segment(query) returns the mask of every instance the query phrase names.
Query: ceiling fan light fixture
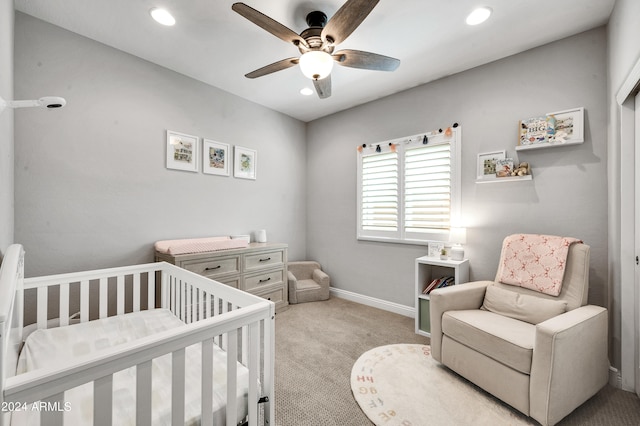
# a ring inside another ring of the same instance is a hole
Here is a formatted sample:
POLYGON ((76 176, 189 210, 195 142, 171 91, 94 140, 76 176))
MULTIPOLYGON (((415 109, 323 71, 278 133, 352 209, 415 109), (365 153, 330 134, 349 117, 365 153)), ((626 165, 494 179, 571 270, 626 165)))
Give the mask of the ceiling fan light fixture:
POLYGON ((333 65, 333 59, 331 55, 323 51, 316 50, 307 52, 302 55, 299 60, 299 64, 302 72, 306 77, 315 80, 320 80, 328 76, 331 72, 333 65))
POLYGON ((157 22, 163 25, 167 26, 171 26, 175 25, 176 21, 174 17, 165 9, 159 8, 152 8, 149 12, 152 18, 157 22))
POLYGON ((488 7, 478 7, 467 16, 466 21, 467 25, 472 25, 470 26, 477 25, 482 23, 488 19, 492 13, 492 9, 488 7))

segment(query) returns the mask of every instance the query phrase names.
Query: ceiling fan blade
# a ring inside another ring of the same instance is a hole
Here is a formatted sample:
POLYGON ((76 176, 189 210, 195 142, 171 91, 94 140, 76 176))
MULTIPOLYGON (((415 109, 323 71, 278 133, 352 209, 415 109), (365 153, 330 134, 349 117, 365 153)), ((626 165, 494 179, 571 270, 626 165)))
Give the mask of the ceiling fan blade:
POLYGON ((307 47, 308 46, 305 40, 292 30, 271 18, 243 3, 239 2, 232 5, 232 9, 239 14, 260 27, 279 38, 287 42, 291 42, 297 46, 300 44, 307 47))
POLYGON ((347 0, 347 2, 332 16, 323 29, 321 35, 323 41, 334 44, 338 44, 345 40, 364 20, 378 3, 380 0, 347 0))
POLYGON ((245 75, 245 77, 253 79, 259 77, 282 70, 289 68, 298 64, 300 58, 294 57, 275 62, 253 71, 245 75))
POLYGON ((320 99, 324 99, 331 96, 331 75, 329 75, 322 79, 317 80, 313 80, 313 84, 320 99))
POLYGON ((334 53, 332 56, 337 63, 343 66, 370 70, 387 71, 394 71, 400 64, 400 60, 390 57, 369 52, 348 49, 344 49, 334 53))

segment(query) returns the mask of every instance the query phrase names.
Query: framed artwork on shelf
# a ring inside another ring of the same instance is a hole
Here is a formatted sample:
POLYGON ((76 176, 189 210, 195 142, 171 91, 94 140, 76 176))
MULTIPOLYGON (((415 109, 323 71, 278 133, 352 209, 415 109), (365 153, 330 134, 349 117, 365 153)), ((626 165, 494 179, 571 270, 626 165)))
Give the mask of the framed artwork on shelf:
POLYGON ((551 144, 578 143, 584 142, 584 107, 551 113, 547 113, 547 117, 552 117, 555 121, 554 129, 552 133, 549 137, 549 141, 551 144))
POLYGON ((482 180, 495 179, 497 170, 497 162, 501 160, 505 160, 506 156, 506 150, 500 150, 502 151, 497 151, 482 153, 478 153, 477 166, 477 179, 482 180))
POLYGON ((198 137, 182 133, 167 130, 166 151, 166 167, 169 169, 198 172, 198 137))
POLYGON ((214 141, 206 139, 203 139, 203 173, 208 174, 224 176, 230 176, 230 169, 231 161, 229 157, 230 148, 229 144, 214 141))
POLYGON ((431 257, 439 257, 441 253, 441 251, 445 246, 445 244, 441 242, 429 242, 428 245, 428 256, 431 257))
POLYGON ((257 163, 257 151, 245 147, 235 146, 234 153, 234 177, 246 179, 256 179, 257 163))

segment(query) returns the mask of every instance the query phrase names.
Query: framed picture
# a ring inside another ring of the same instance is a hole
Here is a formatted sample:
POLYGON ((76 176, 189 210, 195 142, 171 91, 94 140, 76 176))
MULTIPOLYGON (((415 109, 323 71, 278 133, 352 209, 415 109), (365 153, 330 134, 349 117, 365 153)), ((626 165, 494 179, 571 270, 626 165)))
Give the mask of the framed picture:
POLYGON ((497 161, 506 159, 506 150, 501 150, 503 151, 498 151, 482 153, 478 153, 477 166, 477 180, 490 179, 495 179, 497 170, 496 169, 497 161))
POLYGON ((431 257, 439 257, 441 253, 441 251, 445 246, 445 244, 441 242, 429 242, 428 245, 428 256, 431 257))
POLYGON ((203 139, 203 173, 208 174, 226 176, 230 176, 230 169, 231 159, 229 158, 230 148, 229 144, 214 141, 206 139, 203 139))
POLYGON ((234 177, 246 179, 256 179, 257 161, 257 151, 251 149, 238 146, 235 146, 234 153, 234 177))
POLYGON ((551 113, 547 113, 547 116, 555 118, 555 128, 549 138, 549 142, 552 144, 575 143, 580 143, 584 142, 584 107, 551 113))
POLYGON ((198 137, 168 130, 167 129, 166 167, 172 169, 196 172, 198 171, 198 137))

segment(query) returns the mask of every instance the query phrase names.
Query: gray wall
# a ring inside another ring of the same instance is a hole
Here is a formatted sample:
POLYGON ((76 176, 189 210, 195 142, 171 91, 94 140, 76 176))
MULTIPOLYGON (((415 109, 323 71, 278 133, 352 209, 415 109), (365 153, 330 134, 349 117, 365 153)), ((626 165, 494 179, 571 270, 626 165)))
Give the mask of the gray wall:
MULTIPOLYGON (((0 116, 0 255, 9 244, 13 243, 14 227, 14 129, 13 119, 14 112, 10 109, 6 109, 0 116)), ((13 100, 13 45, 14 9, 13 0, 0 0, 0 97, 6 100, 13 100)))
POLYGON ((305 257, 305 157, 305 124, 230 94, 21 13, 15 13, 15 92, 17 97, 31 99, 47 95, 64 96, 68 102, 65 108, 57 110, 25 109, 15 115, 15 240, 23 244, 28 252, 25 275, 29 276, 153 261, 153 242, 166 239, 249 233, 258 229, 267 229, 268 240, 289 243, 291 257, 305 257), (258 150, 257 181, 165 169, 165 133, 167 129, 258 150))
MULTIPOLYGON (((636 368, 634 357, 634 316, 634 296, 633 233, 621 223, 621 216, 632 212, 622 210, 621 203, 623 198, 628 204, 634 202, 633 185, 626 185, 626 180, 633 175, 633 169, 638 170, 638 165, 634 163, 633 156, 625 153, 633 153, 634 146, 621 146, 620 123, 620 108, 615 98, 623 83, 640 57, 640 27, 637 20, 640 15, 640 3, 636 0, 617 0, 608 25, 608 83, 609 161, 609 246, 611 310, 610 319, 611 338, 613 343, 612 365, 622 370, 622 387, 631 390, 635 387, 633 373, 636 368), (623 256, 627 256, 626 264, 623 270, 621 260, 623 256), (621 313, 623 304, 627 307, 621 313), (620 191, 624 187, 624 194, 620 191)), ((637 221, 638 211, 635 215, 637 221)))
POLYGON ((356 148, 358 144, 376 142, 432 130, 458 122, 462 127, 462 218, 468 229, 466 253, 470 260, 471 279, 492 279, 495 275, 502 238, 512 233, 540 233, 579 237, 592 246, 590 301, 600 305, 607 305, 607 185, 606 28, 600 28, 443 79, 312 122, 308 127, 308 218, 307 222, 308 256, 321 262, 332 277, 332 285, 341 289, 409 306, 414 304, 414 259, 427 253, 426 247, 385 243, 356 241, 356 148), (585 143, 581 145, 515 153, 518 119, 581 106, 585 108, 585 143), (531 163, 533 170, 533 181, 486 184, 475 184, 477 153, 503 149, 510 155, 531 163))

